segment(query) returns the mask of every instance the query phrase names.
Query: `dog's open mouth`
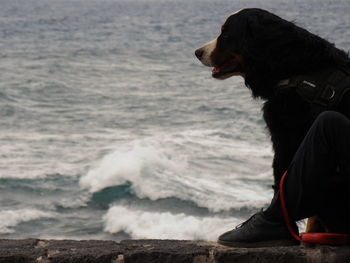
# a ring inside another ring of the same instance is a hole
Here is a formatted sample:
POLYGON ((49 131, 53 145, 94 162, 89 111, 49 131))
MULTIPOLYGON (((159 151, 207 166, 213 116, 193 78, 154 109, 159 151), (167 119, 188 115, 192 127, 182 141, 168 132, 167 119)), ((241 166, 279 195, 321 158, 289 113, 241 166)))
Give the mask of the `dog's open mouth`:
POLYGON ((233 75, 239 71, 239 62, 236 60, 232 60, 220 66, 217 66, 213 68, 212 73, 212 77, 219 79, 223 79, 229 77, 233 75))

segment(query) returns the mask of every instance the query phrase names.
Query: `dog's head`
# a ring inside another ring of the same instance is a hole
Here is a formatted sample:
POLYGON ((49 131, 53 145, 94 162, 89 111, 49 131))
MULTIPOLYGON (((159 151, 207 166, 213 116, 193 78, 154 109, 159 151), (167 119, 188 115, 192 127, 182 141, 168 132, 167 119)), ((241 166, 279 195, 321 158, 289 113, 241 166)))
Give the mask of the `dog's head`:
POLYGON ((243 29, 245 22, 242 15, 243 10, 240 10, 229 17, 221 28, 221 34, 216 38, 195 51, 196 57, 206 66, 213 67, 212 74, 213 77, 219 79, 225 79, 235 75, 244 75, 244 59, 240 51, 240 47, 244 40, 245 34, 243 29))
POLYGON ((347 53, 334 47, 334 45, 314 34, 265 10, 254 8, 243 9, 229 16, 221 28, 221 33, 217 38, 195 51, 195 55, 205 66, 213 67, 212 76, 217 79, 225 79, 237 75, 244 77, 246 85, 252 90, 253 97, 260 97, 266 99, 271 98, 275 92, 276 84, 282 80, 298 74, 305 74, 325 68, 349 63, 349 58, 347 53))
MULTIPOLYGON (((206 66, 213 67, 212 76, 217 79, 225 79, 237 75, 245 76, 251 65, 248 64, 247 51, 253 45, 260 45, 254 37, 263 32, 256 32, 256 30, 262 30, 261 24, 259 29, 258 27, 259 23, 267 23, 271 26, 278 21, 282 21, 282 19, 264 10, 255 8, 249 8, 240 10, 230 16, 222 26, 220 35, 215 39, 195 51, 195 54, 200 61, 206 66)), ((271 27, 270 30, 274 30, 271 27)), ((256 49, 260 49, 258 46, 256 49)))

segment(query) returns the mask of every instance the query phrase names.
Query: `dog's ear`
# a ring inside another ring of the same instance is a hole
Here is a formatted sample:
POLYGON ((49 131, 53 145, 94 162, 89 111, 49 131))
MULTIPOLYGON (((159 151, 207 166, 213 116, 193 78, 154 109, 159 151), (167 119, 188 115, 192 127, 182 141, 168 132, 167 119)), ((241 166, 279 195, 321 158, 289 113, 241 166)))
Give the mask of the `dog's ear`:
POLYGON ((256 13, 258 14, 253 14, 247 18, 247 33, 246 37, 256 43, 262 43, 260 44, 268 43, 273 45, 277 40, 283 40, 289 33, 293 32, 294 28, 290 22, 286 21, 275 15, 270 13, 256 13))
POLYGON ((221 33, 219 37, 219 47, 222 47, 223 49, 227 48, 236 53, 241 53, 243 49, 246 44, 247 40, 246 41, 247 35, 248 17, 243 15, 235 15, 230 17, 226 20, 221 33))
POLYGON ((246 30, 247 34, 246 37, 250 39, 248 40, 259 41, 270 41, 274 38, 279 37, 278 35, 281 33, 279 29, 280 25, 281 24, 276 21, 277 16, 261 14, 259 13, 260 14, 255 14, 248 17, 246 30))
MULTIPOLYGON (((291 32, 292 34, 293 28, 288 23, 277 16, 270 13, 263 13, 258 13, 250 15, 247 19, 246 29, 245 42, 243 46, 245 54, 254 57, 263 61, 274 56, 279 56, 283 50, 290 50, 282 48, 291 41, 289 36, 291 32)), ((280 61, 276 57, 276 62, 280 61)))
POLYGON ((233 44, 232 49, 238 53, 241 53, 250 49, 255 49, 257 44, 263 40, 264 36, 267 32, 265 27, 266 21, 264 21, 263 14, 260 14, 260 12, 250 12, 244 13, 242 11, 242 14, 238 16, 238 15, 233 17, 228 20, 228 24, 231 24, 230 29, 231 30, 230 35, 233 39, 233 41, 228 41, 233 44))
POLYGON ((240 30, 241 31, 240 46, 240 50, 242 53, 242 55, 247 55, 257 57, 261 56, 260 52, 262 52, 260 49, 264 48, 265 50, 266 46, 271 44, 265 41, 265 34, 267 34, 263 19, 260 14, 251 14, 245 17, 244 21, 240 30))

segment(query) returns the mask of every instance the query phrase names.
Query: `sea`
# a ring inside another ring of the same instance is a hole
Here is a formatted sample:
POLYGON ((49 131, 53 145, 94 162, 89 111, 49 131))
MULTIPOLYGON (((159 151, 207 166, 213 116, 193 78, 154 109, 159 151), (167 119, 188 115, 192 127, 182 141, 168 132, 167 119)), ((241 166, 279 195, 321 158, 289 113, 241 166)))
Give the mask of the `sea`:
POLYGON ((242 8, 257 7, 266 9, 327 39, 346 51, 350 49, 350 2, 345 0, 0 0, 0 238, 108 239, 117 241, 132 238, 181 239, 215 241, 218 235, 233 228, 254 213, 268 205, 273 193, 271 186, 273 182, 271 164, 273 156, 270 140, 261 112, 263 101, 253 100, 241 77, 235 77, 222 81, 211 79, 211 69, 200 64, 194 55, 194 50, 219 35, 222 24, 229 15, 242 8))

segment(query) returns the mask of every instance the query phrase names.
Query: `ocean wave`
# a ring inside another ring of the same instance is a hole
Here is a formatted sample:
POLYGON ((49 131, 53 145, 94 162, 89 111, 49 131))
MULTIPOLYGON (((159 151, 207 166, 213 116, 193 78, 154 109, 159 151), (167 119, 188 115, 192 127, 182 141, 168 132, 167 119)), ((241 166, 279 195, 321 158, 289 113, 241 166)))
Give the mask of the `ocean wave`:
POLYGON ((190 216, 183 213, 175 214, 168 212, 152 212, 133 209, 121 206, 112 206, 103 218, 105 226, 104 231, 111 233, 125 232, 131 236, 131 238, 143 238, 150 239, 154 238, 161 239, 178 239, 201 240, 214 241, 222 233, 231 229, 242 221, 241 219, 233 218, 207 217, 202 217, 190 216))
POLYGON ((109 187, 105 188, 100 191, 93 193, 92 198, 91 196, 91 201, 101 207, 107 207, 113 202, 119 199, 126 199, 124 198, 130 199, 134 197, 134 196, 131 189, 131 183, 127 183, 122 185, 109 187))
POLYGON ((172 197, 196 203, 200 207, 205 207, 214 212, 223 210, 238 209, 244 207, 260 207, 265 205, 272 194, 269 184, 271 184, 270 168, 266 161, 270 153, 264 146, 252 146, 244 142, 235 141, 228 137, 218 136, 216 131, 186 131, 180 133, 151 137, 116 146, 115 150, 104 156, 98 165, 90 169, 88 173, 80 179, 80 185, 92 193, 96 193, 110 187, 130 184, 130 192, 140 198, 145 198, 156 200, 172 197), (259 172, 263 168, 268 171, 259 172), (245 163, 244 168, 241 163, 245 163))
MULTIPOLYGON (((83 187, 89 188, 90 192, 96 192, 110 186, 114 186, 124 184, 129 181, 131 182, 135 182, 139 179, 144 179, 146 184, 146 180, 151 184, 156 183, 154 178, 149 177, 152 172, 160 176, 166 170, 175 172, 181 170, 181 160, 173 160, 155 146, 141 140, 142 141, 136 141, 129 145, 123 145, 117 150, 103 157, 103 158, 99 165, 89 171, 87 175, 81 178, 80 183, 83 187), (141 175, 144 178, 140 178, 141 175)), ((156 197, 152 198, 152 194, 149 198, 153 199, 162 196, 159 192, 156 197)), ((169 195, 163 194, 163 198, 169 195)), ((134 184, 134 190, 136 190, 134 184)))
POLYGON ((3 234, 8 234, 16 232, 11 228, 16 226, 21 223, 39 219, 42 218, 51 218, 55 216, 51 213, 42 211, 35 209, 20 209, 16 210, 6 210, 0 211, 0 233, 3 234))

